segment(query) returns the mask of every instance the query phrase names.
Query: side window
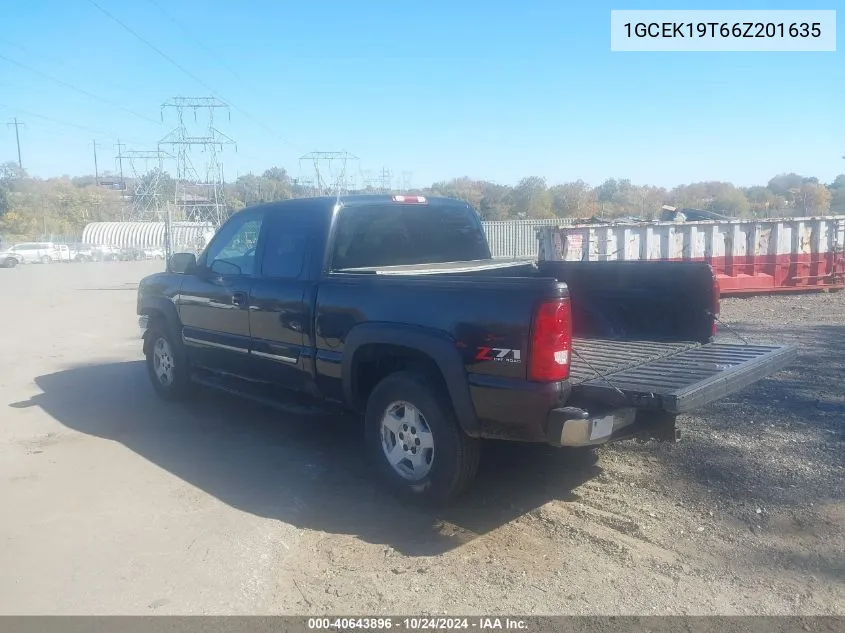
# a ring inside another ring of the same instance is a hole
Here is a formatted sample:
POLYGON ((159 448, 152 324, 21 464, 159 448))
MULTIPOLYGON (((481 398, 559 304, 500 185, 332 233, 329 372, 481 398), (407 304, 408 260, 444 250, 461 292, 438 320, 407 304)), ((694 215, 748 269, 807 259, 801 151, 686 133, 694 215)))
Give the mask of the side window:
POLYGON ((286 225, 280 222, 274 222, 267 233, 262 262, 261 274, 265 277, 295 279, 300 277, 303 273, 308 249, 308 232, 305 227, 286 225))
POLYGON ((235 221, 224 226, 220 233, 216 236, 207 253, 205 267, 222 274, 237 275, 251 275, 256 272, 255 259, 255 252, 262 221, 262 217, 252 217, 240 222, 235 221))

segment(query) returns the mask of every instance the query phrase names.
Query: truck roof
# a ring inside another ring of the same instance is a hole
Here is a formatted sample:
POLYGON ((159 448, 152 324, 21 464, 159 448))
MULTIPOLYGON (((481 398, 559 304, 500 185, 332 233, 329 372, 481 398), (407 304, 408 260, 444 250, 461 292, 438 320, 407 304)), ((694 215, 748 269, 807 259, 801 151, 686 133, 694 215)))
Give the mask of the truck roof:
MULTIPOLYGON (((296 198, 252 205, 243 210, 262 209, 268 211, 282 213, 295 208, 299 209, 306 205, 311 206, 316 209, 333 210, 336 204, 340 203, 342 207, 347 208, 377 204, 395 204, 399 205, 402 203, 394 202, 394 194, 356 194, 340 196, 320 196, 301 198, 296 198)), ((437 196, 433 197, 425 196, 425 204, 469 206, 466 202, 453 198, 437 196)))

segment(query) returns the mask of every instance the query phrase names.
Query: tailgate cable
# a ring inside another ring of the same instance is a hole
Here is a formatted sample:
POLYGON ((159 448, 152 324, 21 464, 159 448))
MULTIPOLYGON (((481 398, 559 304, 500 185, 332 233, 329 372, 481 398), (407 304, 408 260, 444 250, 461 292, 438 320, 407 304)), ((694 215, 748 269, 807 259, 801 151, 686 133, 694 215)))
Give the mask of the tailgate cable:
POLYGON ((625 393, 612 382, 607 377, 603 375, 598 371, 581 355, 577 351, 573 345, 572 349, 572 353, 585 363, 590 370, 593 371, 596 377, 590 380, 602 380, 608 384, 612 388, 622 396, 625 397, 625 393))
MULTIPOLYGON (((573 346, 571 352, 576 356, 595 374, 595 377, 590 380, 600 380, 605 382, 619 394, 624 397, 626 394, 605 375, 603 375, 590 364, 588 360, 581 355, 573 346)), ((710 311, 709 316, 713 317, 715 321, 722 325, 735 336, 746 345, 750 344, 745 338, 733 329, 733 327, 724 322, 716 315, 711 312, 710 311)))
POLYGON ((740 334, 733 330, 733 327, 724 322, 716 315, 711 312, 708 315, 715 319, 716 322, 723 326, 747 346, 751 344, 743 337, 740 334))

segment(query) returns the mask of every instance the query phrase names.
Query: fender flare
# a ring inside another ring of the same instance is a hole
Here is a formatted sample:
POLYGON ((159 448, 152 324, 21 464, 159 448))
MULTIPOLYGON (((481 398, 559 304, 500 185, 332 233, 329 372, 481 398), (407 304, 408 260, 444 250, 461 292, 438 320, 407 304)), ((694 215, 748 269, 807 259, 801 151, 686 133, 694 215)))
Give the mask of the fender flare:
POLYGON ((441 372, 459 424, 466 433, 474 438, 480 436, 480 427, 470 390, 467 372, 454 341, 442 332, 411 325, 380 323, 366 323, 354 327, 346 337, 341 363, 341 371, 343 392, 347 402, 351 407, 355 405, 353 363, 356 352, 363 346, 370 344, 390 344, 410 348, 432 359, 441 372))
MULTIPOLYGON (((176 345, 182 347, 181 328, 181 321, 174 303, 165 297, 151 297, 143 300, 138 309, 138 314, 151 316, 157 314, 162 315, 176 345)), ((146 332, 144 332, 144 339, 146 345, 146 332)))

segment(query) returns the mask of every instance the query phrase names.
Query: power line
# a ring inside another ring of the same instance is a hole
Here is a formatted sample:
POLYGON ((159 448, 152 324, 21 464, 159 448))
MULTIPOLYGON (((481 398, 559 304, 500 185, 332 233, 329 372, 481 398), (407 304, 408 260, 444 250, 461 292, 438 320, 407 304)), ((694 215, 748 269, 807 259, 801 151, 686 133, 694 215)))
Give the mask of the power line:
POLYGON ((39 58, 43 61, 53 64, 63 66, 67 65, 65 61, 51 58, 36 50, 25 47, 18 43, 4 38, 2 43, 15 47, 29 57, 35 57, 39 58))
MULTIPOLYGON (((25 55, 25 59, 29 60, 34 57, 54 66, 59 66, 66 69, 70 72, 78 74, 80 72, 78 67, 74 67, 65 60, 53 58, 43 54, 39 51, 25 47, 18 43, 3 38, 2 43, 10 45, 20 50, 25 55)), ((147 120, 154 122, 161 125, 162 121, 157 121, 149 117, 147 120)), ((116 85, 112 83, 111 86, 116 85)))
POLYGON ((161 50, 122 21, 109 12, 93 0, 88 0, 88 2, 113 21, 159 55, 186 75, 191 78, 202 86, 214 96, 220 99, 252 121, 295 149, 304 151, 291 141, 260 121, 228 99, 227 99, 198 77, 161 50))
POLYGON ((127 113, 160 126, 161 122, 129 109, 121 105, 69 83, 51 76, 36 69, 0 54, 0 58, 6 62, 27 70, 56 83, 79 93, 117 108, 127 113))
MULTIPOLYGON (((36 118, 51 122, 56 124, 74 128, 91 133, 92 132, 110 138, 119 138, 111 132, 78 124, 73 123, 59 119, 39 114, 6 104, 0 103, 0 106, 18 112, 27 116, 36 118)), ((128 139, 143 146, 144 142, 133 138, 128 139)))
POLYGON ((197 37, 182 23, 165 10, 157 0, 147 0, 152 4, 166 17, 177 26, 201 48, 227 70, 240 82, 246 86, 246 84, 239 74, 211 49, 203 44, 201 40, 197 37))
POLYGON ((121 27, 173 65, 211 92, 214 93, 214 90, 203 81, 180 64, 119 19, 113 15, 93 0, 88 0, 88 2, 121 27))

